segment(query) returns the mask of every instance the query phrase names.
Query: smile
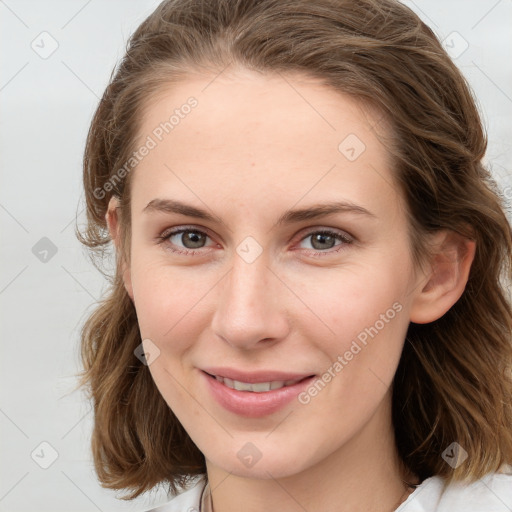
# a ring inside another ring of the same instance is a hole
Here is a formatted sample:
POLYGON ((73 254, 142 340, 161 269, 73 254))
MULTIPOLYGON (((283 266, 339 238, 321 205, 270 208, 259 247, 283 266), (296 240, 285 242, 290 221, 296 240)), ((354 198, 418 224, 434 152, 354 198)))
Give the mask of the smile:
POLYGON ((218 376, 214 376, 216 380, 222 383, 229 388, 240 391, 246 391, 260 393, 278 389, 295 384, 304 379, 300 379, 281 381, 274 381, 254 383, 249 383, 240 381, 218 376))
POLYGON ((297 396, 307 388, 316 377, 315 375, 293 374, 271 371, 273 372, 243 373, 229 369, 219 369, 218 373, 223 375, 218 375, 217 371, 211 373, 204 370, 199 372, 201 379, 205 386, 205 394, 210 397, 225 410, 238 416, 250 418, 264 417, 284 409, 296 402, 297 396))

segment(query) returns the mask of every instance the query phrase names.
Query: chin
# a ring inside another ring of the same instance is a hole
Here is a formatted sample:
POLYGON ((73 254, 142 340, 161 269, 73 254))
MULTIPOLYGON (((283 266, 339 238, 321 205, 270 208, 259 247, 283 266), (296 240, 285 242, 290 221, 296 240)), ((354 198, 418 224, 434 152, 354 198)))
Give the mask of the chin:
MULTIPOLYGON (((239 477, 265 480, 273 478, 286 478, 302 471, 313 465, 317 461, 311 460, 308 465, 308 454, 291 446, 285 451, 281 442, 281 447, 268 443, 245 440, 241 442, 235 442, 236 446, 233 450, 223 450, 213 454, 206 452, 206 459, 214 466, 220 468, 224 471, 239 477), (299 460, 297 456, 299 452, 301 456, 299 460)), ((315 455, 311 454, 312 459, 315 455)))

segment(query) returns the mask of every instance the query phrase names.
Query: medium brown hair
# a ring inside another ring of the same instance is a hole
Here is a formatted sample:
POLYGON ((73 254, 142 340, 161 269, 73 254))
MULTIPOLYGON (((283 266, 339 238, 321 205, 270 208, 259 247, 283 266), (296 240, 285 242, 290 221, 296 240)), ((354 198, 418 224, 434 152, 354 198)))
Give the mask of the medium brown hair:
POLYGON ((130 173, 119 180, 119 170, 134 152, 143 113, 150 99, 194 70, 218 74, 231 64, 265 73, 302 73, 354 98, 377 107, 392 128, 393 172, 407 205, 412 253, 418 263, 426 253, 426 235, 447 228, 476 241, 476 253, 464 294, 442 318, 426 325, 410 324, 393 386, 392 413, 398 451, 404 464, 422 479, 435 475, 445 476, 445 482, 477 479, 512 462, 512 326, 511 309, 506 290, 511 280, 511 228, 504 212, 506 206, 488 170, 481 163, 487 145, 479 114, 467 83, 432 32, 409 8, 392 0, 164 0, 130 37, 124 58, 114 70, 94 116, 86 142, 83 173, 88 225, 77 235, 99 268, 111 241, 104 216, 112 194, 120 199, 121 244, 115 275, 109 278, 112 288, 85 323, 81 333, 81 348, 84 367, 81 383, 87 387, 94 406, 93 456, 99 480, 106 488, 130 490, 129 500, 165 481, 175 493, 189 478, 206 472, 204 458, 160 394, 147 368, 133 353, 141 341, 135 308, 123 285, 119 260, 130 261, 130 173), (440 455, 453 442, 459 443, 470 457, 454 470, 440 455))

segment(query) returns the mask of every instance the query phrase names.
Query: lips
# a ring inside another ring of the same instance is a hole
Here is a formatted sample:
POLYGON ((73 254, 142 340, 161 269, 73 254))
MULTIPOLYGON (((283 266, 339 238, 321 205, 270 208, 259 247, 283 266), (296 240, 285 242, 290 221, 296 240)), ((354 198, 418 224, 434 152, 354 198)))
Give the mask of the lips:
POLYGON ((232 389, 240 391, 247 391, 259 393, 277 389, 295 384, 301 380, 302 378, 294 380, 293 379, 284 381, 282 380, 278 380, 263 382, 256 382, 250 383, 227 378, 228 377, 213 376, 220 382, 232 389))
POLYGON ((213 367, 208 367, 201 370, 215 377, 220 377, 247 383, 256 383, 278 381, 297 381, 313 375, 310 373, 294 373, 270 370, 262 370, 255 372, 244 372, 233 368, 213 367))
POLYGON ((311 383, 315 376, 310 374, 296 374, 275 371, 243 372, 234 369, 224 368, 210 368, 199 371, 207 386, 211 395, 217 403, 229 411, 238 415, 254 418, 268 415, 283 408, 293 400, 303 390, 311 383))

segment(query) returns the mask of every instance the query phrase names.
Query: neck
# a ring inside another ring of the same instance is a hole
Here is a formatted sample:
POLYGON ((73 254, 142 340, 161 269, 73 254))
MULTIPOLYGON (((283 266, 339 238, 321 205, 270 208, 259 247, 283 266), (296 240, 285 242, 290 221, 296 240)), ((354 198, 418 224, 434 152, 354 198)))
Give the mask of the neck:
MULTIPOLYGON (((393 512, 407 497, 411 490, 404 482, 419 483, 413 475, 405 470, 398 457, 391 422, 387 421, 388 429, 382 429, 383 417, 390 418, 390 401, 384 401, 381 408, 359 433, 325 459, 314 465, 296 473, 291 472, 288 476, 277 478, 272 477, 272 467, 267 472, 270 478, 262 479, 249 478, 224 471, 207 460, 207 471, 213 507, 213 512, 262 512, 270 510, 278 510, 282 512, 323 512, 327 511, 346 512, 393 512)), ((290 470, 294 467, 290 461, 290 470)))

